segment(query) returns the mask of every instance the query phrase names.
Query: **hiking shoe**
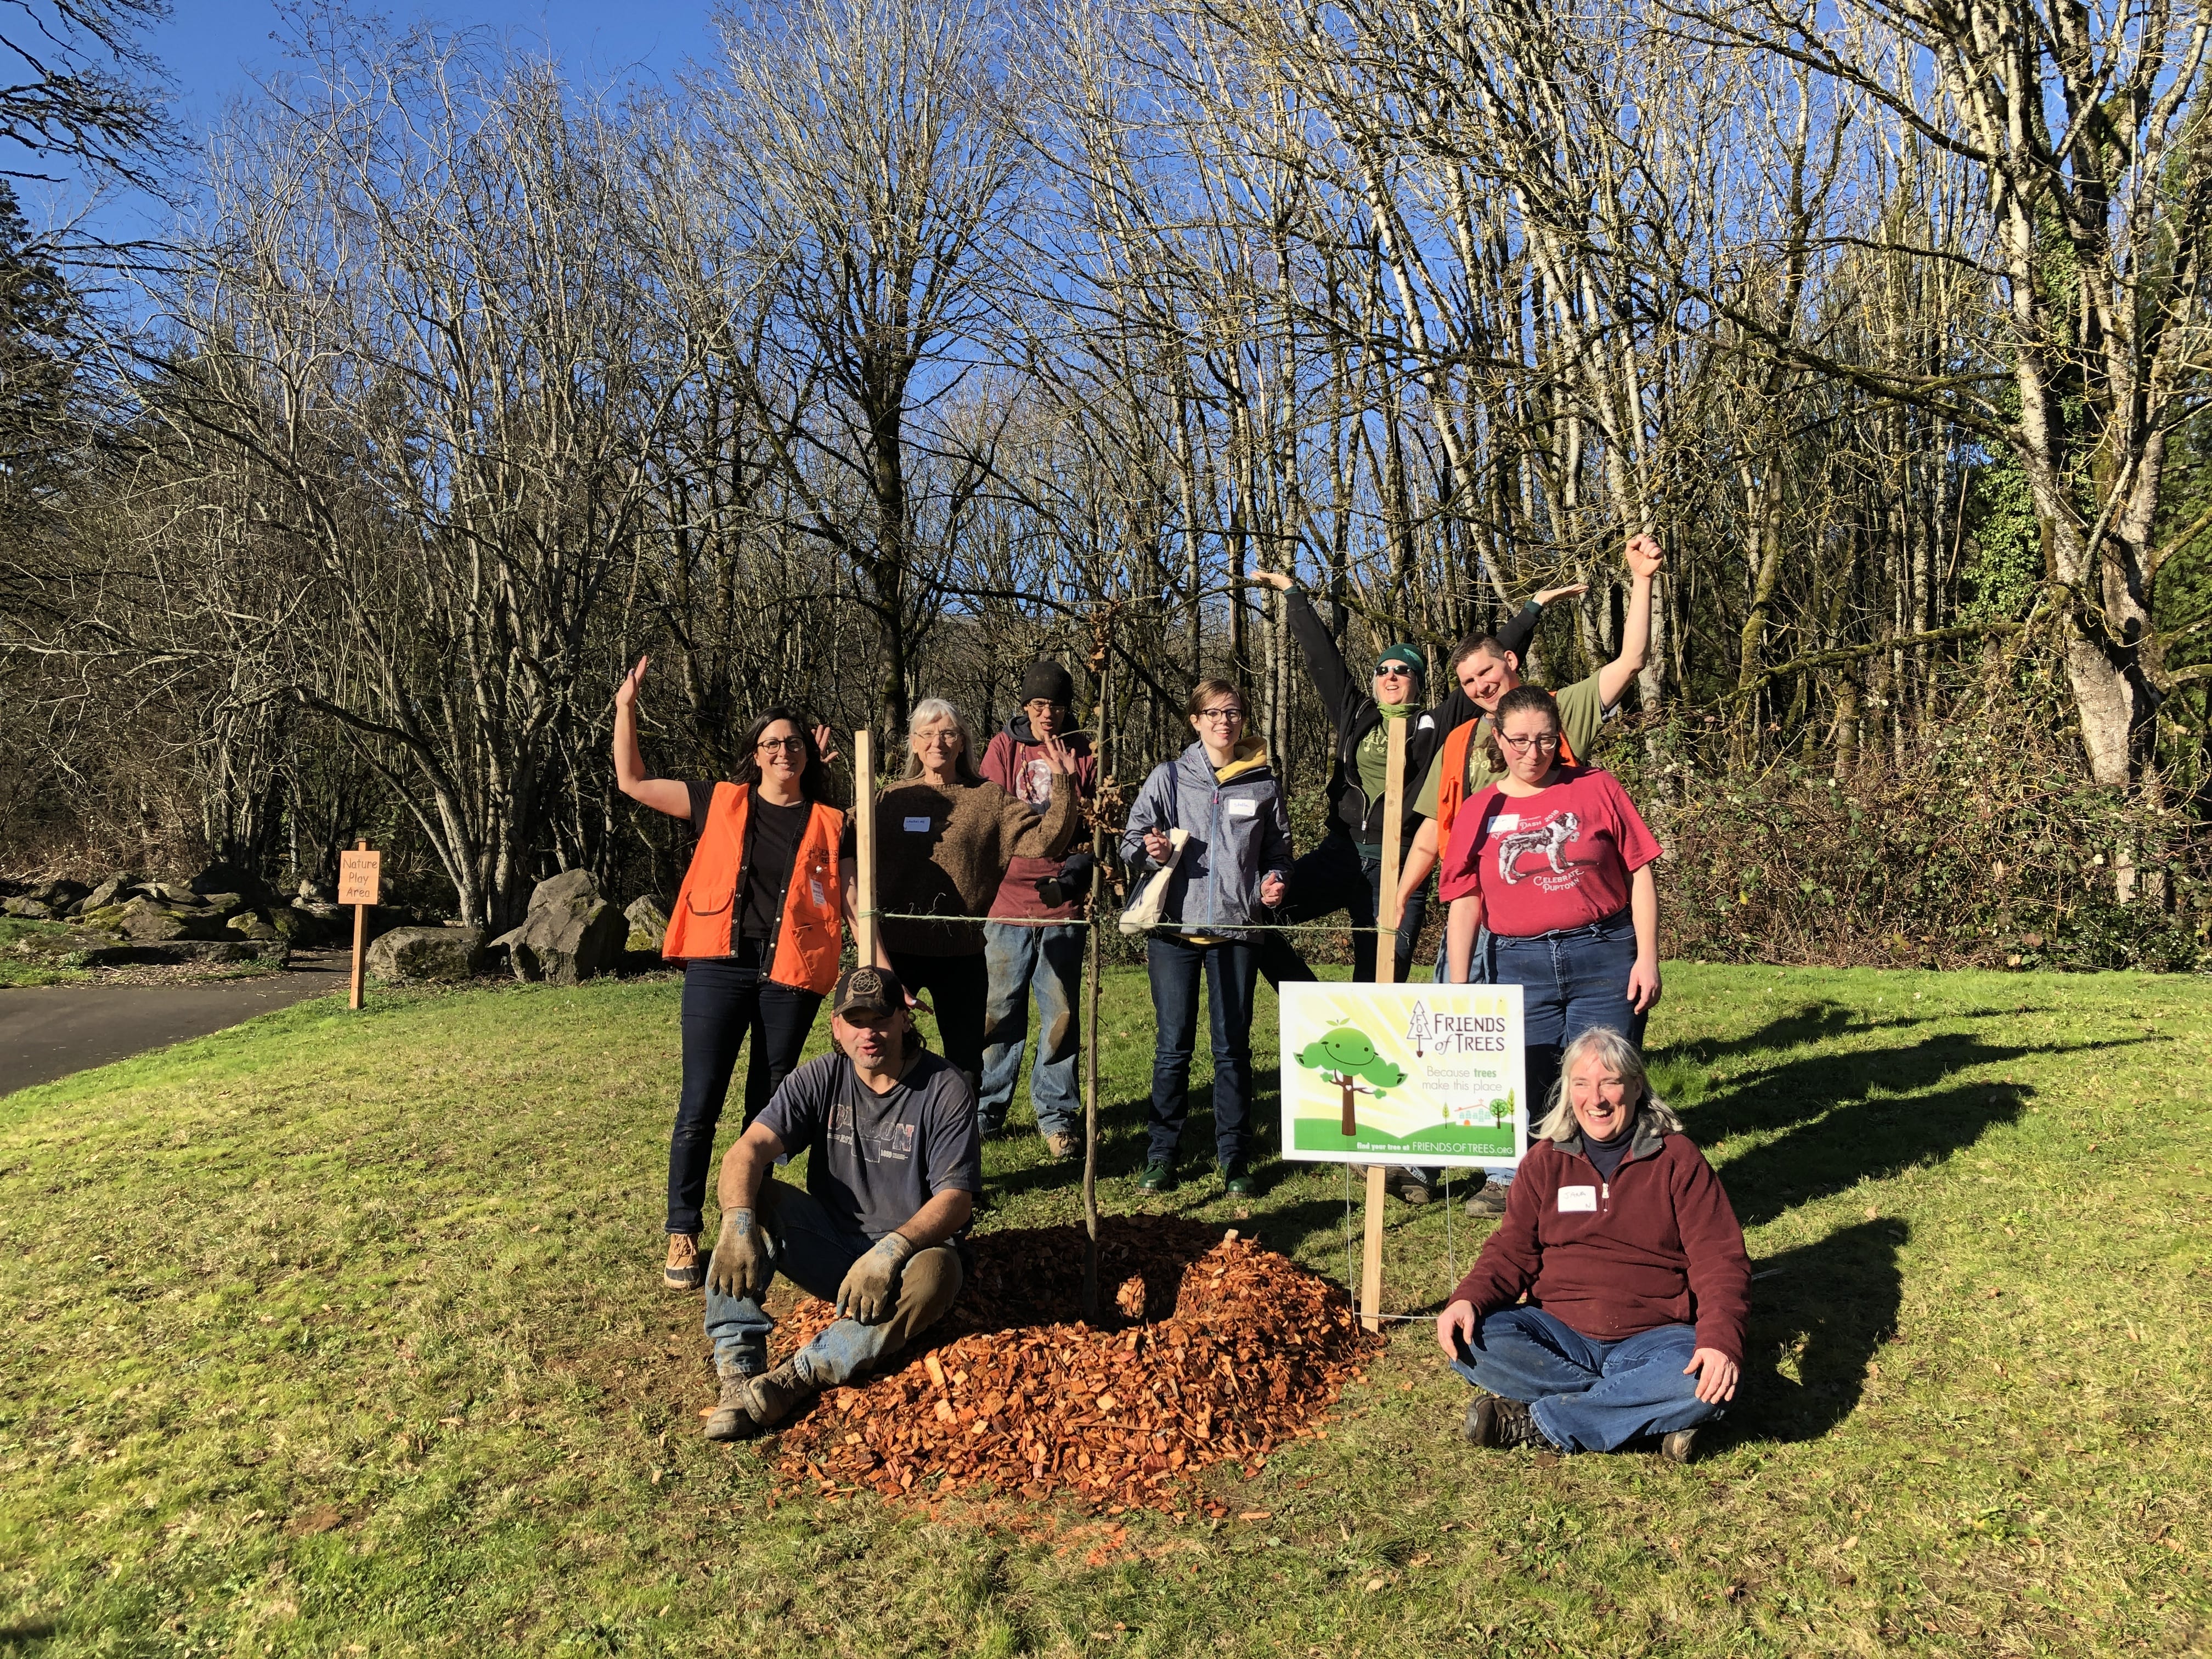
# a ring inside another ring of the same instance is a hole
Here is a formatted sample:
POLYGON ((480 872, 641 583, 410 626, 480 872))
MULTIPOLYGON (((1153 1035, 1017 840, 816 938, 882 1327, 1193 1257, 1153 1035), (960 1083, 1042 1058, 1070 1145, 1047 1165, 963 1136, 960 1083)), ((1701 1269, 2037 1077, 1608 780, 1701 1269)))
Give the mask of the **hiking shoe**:
POLYGON ((1401 1174, 1396 1180, 1395 1191, 1401 1200, 1410 1206, 1423 1206, 1431 1201, 1431 1193, 1426 1179, 1420 1172, 1409 1170, 1401 1174))
POLYGON ((1139 1192, 1159 1192, 1171 1190, 1176 1183, 1172 1164, 1162 1162, 1153 1162, 1146 1164, 1137 1180, 1136 1186, 1139 1192))
POLYGON ((706 1422, 705 1435, 709 1440, 729 1441, 754 1436, 780 1423, 818 1391, 800 1376, 793 1361, 787 1361, 771 1371, 754 1377, 725 1374, 717 1407, 706 1422))
POLYGON ((1480 1219, 1498 1219, 1505 1214, 1510 1187, 1486 1181, 1485 1185, 1465 1201, 1464 1211, 1470 1218, 1480 1219))
POLYGON ((1667 1460, 1680 1464, 1687 1464, 1692 1461, 1698 1429, 1693 1428, 1669 1432, 1662 1437, 1659 1447, 1660 1455, 1667 1460))
POLYGON ((666 1262, 664 1271, 664 1283, 667 1288, 678 1291, 695 1291, 702 1287, 705 1281, 705 1266, 698 1249, 696 1235, 669 1234, 666 1262))
POLYGON ((1535 1425, 1528 1404, 1490 1395, 1480 1395, 1470 1404, 1462 1424, 1462 1437, 1472 1445, 1497 1449, 1527 1447, 1551 1449, 1550 1443, 1535 1425))
POLYGON ((1056 1132, 1045 1133, 1042 1138, 1049 1158, 1056 1162, 1070 1162, 1080 1157, 1083 1150, 1081 1138, 1072 1133, 1056 1132))
POLYGON ((1225 1194, 1242 1197, 1253 1195, 1256 1185, 1243 1160, 1240 1159, 1220 1168, 1225 1194))

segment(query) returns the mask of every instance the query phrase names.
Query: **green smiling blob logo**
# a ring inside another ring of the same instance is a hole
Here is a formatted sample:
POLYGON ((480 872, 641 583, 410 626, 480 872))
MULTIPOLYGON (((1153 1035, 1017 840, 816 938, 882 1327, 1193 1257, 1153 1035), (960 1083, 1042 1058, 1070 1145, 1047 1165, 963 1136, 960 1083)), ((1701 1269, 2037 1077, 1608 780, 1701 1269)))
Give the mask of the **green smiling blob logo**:
POLYGON ((1297 1054, 1299 1066, 1315 1070, 1341 1089, 1341 1133, 1349 1138, 1356 1135, 1355 1095, 1364 1094, 1380 1097, 1405 1080, 1406 1073, 1396 1064, 1381 1059, 1373 1041, 1355 1027, 1341 1026, 1326 1034, 1297 1054))

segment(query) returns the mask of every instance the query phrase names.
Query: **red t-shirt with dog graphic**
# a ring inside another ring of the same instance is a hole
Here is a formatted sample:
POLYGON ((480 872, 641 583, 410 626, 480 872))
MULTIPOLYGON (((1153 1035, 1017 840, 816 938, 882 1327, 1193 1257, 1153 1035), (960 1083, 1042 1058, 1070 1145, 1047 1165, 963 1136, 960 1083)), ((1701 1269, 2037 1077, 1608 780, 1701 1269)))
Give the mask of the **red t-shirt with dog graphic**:
POLYGON ((1628 905, 1632 874, 1660 856, 1661 848, 1614 776, 1601 769, 1562 767, 1554 782, 1534 795, 1515 798, 1492 784, 1460 811, 1442 863, 1442 893, 1446 901, 1479 894, 1483 900, 1483 924, 1494 934, 1520 938, 1576 928, 1613 916, 1628 905))

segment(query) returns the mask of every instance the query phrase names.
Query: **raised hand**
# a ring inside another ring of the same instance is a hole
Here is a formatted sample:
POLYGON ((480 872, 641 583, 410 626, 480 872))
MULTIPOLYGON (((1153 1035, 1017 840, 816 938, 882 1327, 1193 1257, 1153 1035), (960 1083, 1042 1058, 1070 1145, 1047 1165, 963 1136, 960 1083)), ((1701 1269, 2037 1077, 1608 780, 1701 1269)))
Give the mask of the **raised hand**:
POLYGON ((1664 568, 1665 554, 1658 540, 1647 534, 1639 534, 1630 540, 1626 551, 1626 561, 1632 576, 1640 579, 1654 578, 1664 568))
POLYGON ((817 724, 812 728, 817 750, 821 759, 825 764, 835 761, 840 753, 836 747, 831 727, 826 724, 817 724))
POLYGON ((1534 597, 1534 602, 1541 608, 1559 599, 1579 597, 1589 592, 1589 583, 1579 583, 1571 585, 1540 590, 1534 597))
POLYGON ((1258 582, 1286 592, 1297 586, 1295 578, 1286 572, 1262 568, 1253 572, 1253 579, 1258 582))
POLYGON ((1046 763, 1052 771, 1061 775, 1071 775, 1074 769, 1073 757, 1065 743, 1056 736, 1046 736, 1038 740, 1046 763))
POLYGON ((650 655, 641 655, 635 665, 618 685, 614 700, 617 709, 629 709, 633 708, 647 671, 650 655))

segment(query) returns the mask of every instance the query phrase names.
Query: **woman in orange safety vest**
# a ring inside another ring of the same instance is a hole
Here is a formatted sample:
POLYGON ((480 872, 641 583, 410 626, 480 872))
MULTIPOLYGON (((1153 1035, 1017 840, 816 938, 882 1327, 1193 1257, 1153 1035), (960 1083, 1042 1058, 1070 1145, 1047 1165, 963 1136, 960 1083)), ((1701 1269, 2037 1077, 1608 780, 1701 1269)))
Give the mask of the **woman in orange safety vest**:
POLYGON ((643 657, 617 692, 613 748, 620 788, 637 802, 694 825, 696 848, 672 910, 662 955, 685 969, 681 1008, 683 1083, 671 1143, 664 1280, 672 1289, 697 1289, 704 1280, 697 1240, 713 1144, 739 1048, 751 1036, 744 1119, 749 1124, 798 1061, 823 996, 834 987, 842 947, 841 925, 852 922, 852 848, 848 814, 824 803, 826 727, 811 728, 793 709, 774 708, 757 718, 740 742, 734 781, 688 781, 647 777, 635 732, 635 700, 648 664, 643 657))

